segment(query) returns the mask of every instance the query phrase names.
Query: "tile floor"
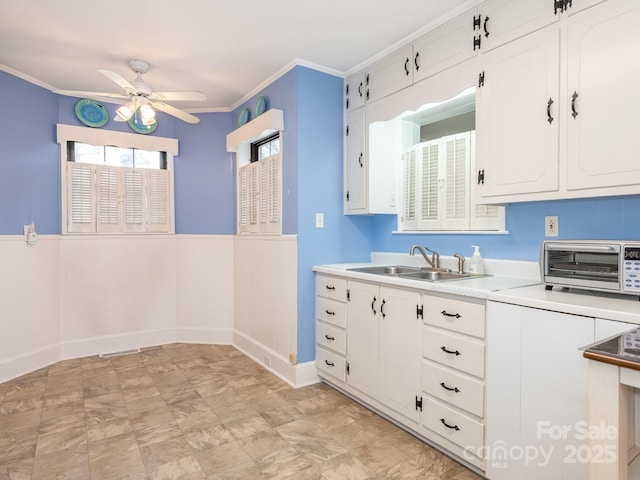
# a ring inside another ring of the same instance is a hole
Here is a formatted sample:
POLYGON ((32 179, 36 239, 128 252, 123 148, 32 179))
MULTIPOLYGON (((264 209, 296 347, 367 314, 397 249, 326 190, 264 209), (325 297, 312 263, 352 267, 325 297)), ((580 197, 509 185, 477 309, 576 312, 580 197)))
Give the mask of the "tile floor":
POLYGON ((442 479, 476 480, 480 477, 324 384, 294 389, 230 346, 173 344, 145 349, 141 353, 103 359, 95 357, 64 361, 0 385, 0 480, 47 479, 111 480, 174 479, 189 480, 256 479, 366 479, 370 480, 415 479, 431 480, 442 479))

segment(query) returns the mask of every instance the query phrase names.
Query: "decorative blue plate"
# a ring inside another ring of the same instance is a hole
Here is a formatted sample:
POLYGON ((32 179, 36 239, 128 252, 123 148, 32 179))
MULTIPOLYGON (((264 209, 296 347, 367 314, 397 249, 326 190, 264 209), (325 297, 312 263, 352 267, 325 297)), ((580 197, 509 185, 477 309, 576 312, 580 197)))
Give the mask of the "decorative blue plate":
POLYGON ((261 96, 257 99, 255 109, 255 115, 256 117, 262 114, 266 109, 266 100, 264 96, 261 96))
POLYGON ((133 131, 140 134, 150 134, 154 132, 158 126, 157 115, 152 124, 148 125, 144 125, 141 121, 138 115, 133 114, 128 120, 128 124, 133 131))
POLYGON ((75 113, 78 119, 84 124, 90 127, 102 127, 107 123, 109 119, 107 110, 103 105, 96 101, 88 99, 82 99, 77 102, 75 106, 75 113))
POLYGON ((248 122, 250 113, 248 108, 245 108, 241 110, 241 111, 238 118, 238 126, 242 126, 246 124, 248 122))

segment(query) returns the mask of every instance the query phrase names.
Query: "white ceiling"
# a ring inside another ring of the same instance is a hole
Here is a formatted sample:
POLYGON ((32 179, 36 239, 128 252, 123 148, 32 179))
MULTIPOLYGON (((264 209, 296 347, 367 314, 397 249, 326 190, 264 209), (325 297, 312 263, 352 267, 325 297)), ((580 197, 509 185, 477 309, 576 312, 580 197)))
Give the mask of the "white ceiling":
POLYGON ((358 66, 425 31, 478 2, 474 0, 323 0, 315 2, 300 0, 226 0, 111 0, 107 1, 77 0, 0 0, 0 68, 55 90, 82 90, 122 93, 119 87, 100 73, 98 69, 113 70, 132 82, 136 76, 127 67, 127 59, 136 58, 150 62, 151 68, 142 78, 156 90, 200 90, 208 97, 204 102, 169 102, 178 107, 194 111, 225 111, 235 107, 269 80, 296 62, 322 69, 340 75, 351 72, 358 66))

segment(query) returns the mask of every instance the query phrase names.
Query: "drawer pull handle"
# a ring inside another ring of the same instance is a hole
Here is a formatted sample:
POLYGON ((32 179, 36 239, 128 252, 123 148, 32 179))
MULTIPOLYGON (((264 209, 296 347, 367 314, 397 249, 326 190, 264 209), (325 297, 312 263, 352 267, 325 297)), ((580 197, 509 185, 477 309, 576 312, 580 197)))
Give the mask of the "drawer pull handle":
POLYGON ((329 315, 335 316, 335 312, 327 310, 325 310, 325 312, 328 316, 329 315))
POLYGON ((333 362, 329 362, 328 360, 325 360, 326 365, 334 367, 332 366, 335 366, 333 362))
POLYGON ((377 313, 375 309, 375 303, 377 300, 376 296, 375 298, 374 296, 373 299, 371 306, 372 311, 375 316, 377 313))
POLYGON ((329 290, 334 291, 335 289, 335 287, 333 286, 326 285, 326 289, 329 290))
POLYGON ((444 309, 441 313, 443 316, 450 317, 460 318, 462 316, 458 313, 452 314, 449 313, 445 310, 444 309))
POLYGON ((442 346, 441 349, 444 352, 448 354, 452 354, 458 356, 462 354, 457 350, 455 351, 448 350, 446 347, 447 346, 442 346))
POLYGON ((336 338, 325 334, 325 338, 330 341, 334 341, 335 339, 336 338))
POLYGON ((448 428, 457 431, 461 430, 460 429, 457 425, 451 425, 447 424, 444 418, 441 418, 440 420, 443 425, 448 428))
POLYGON ((456 393, 459 393, 460 391, 457 387, 453 387, 453 388, 446 386, 447 385, 443 382, 440 383, 441 387, 448 391, 452 391, 456 393))

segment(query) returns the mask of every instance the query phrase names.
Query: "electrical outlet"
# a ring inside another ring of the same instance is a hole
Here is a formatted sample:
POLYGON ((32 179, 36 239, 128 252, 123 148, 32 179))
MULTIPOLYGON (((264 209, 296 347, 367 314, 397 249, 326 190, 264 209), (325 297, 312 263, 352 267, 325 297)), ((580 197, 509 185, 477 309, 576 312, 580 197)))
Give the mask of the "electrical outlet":
POLYGON ((545 216, 545 236, 550 237, 558 237, 559 225, 558 216, 545 216))
POLYGON ((297 354, 295 353, 290 353, 289 356, 289 362, 294 365, 297 364, 297 354))
POLYGON ((322 213, 316 213, 316 228, 323 228, 324 226, 324 214, 322 213))

